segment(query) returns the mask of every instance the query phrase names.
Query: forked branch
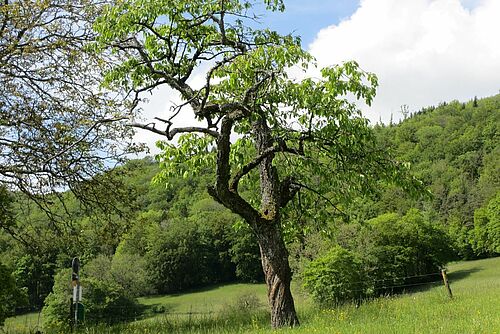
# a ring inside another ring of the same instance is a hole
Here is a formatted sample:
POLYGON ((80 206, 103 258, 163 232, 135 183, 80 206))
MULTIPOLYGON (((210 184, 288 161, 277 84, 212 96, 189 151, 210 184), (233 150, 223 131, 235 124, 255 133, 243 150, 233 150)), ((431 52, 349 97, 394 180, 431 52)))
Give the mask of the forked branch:
POLYGON ((177 134, 184 133, 202 133, 207 134, 215 138, 218 138, 219 134, 216 130, 200 127, 185 127, 179 128, 169 129, 171 124, 168 125, 166 130, 161 130, 156 128, 154 123, 145 124, 137 123, 131 123, 130 126, 147 130, 160 135, 165 136, 171 141, 177 134))

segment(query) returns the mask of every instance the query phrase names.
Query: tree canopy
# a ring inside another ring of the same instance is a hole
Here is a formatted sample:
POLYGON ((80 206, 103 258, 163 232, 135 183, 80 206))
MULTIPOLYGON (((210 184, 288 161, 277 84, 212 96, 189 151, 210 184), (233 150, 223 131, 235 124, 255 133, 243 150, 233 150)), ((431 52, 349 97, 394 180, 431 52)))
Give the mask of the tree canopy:
POLYGON ((88 50, 87 45, 95 36, 91 25, 102 3, 87 0, 63 1, 20 0, 16 1, 3 1, 0 5, 0 83, 2 90, 0 97, 0 183, 12 190, 39 195, 61 190, 68 187, 77 193, 83 191, 85 183, 103 170, 122 160, 124 154, 129 151, 128 140, 132 134, 131 129, 116 121, 127 117, 126 110, 122 104, 123 100, 99 88, 101 75, 108 63, 88 50))

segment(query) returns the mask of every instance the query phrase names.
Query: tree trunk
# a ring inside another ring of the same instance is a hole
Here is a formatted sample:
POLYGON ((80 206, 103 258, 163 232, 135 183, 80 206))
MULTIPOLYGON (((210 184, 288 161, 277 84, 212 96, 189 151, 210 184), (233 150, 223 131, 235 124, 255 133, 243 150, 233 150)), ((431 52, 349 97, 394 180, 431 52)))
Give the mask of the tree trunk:
POLYGON ((250 170, 258 165, 260 176, 261 204, 260 210, 257 210, 239 195, 237 189, 238 182, 241 177, 230 180, 230 165, 229 161, 230 149, 230 136, 233 123, 232 115, 228 115, 221 120, 221 133, 217 140, 217 157, 216 184, 212 187, 208 187, 208 191, 211 196, 226 207, 243 217, 253 230, 257 238, 260 249, 263 269, 268 289, 268 299, 271 310, 271 324, 273 328, 299 325, 290 288, 291 278, 291 271, 288 260, 288 253, 282 236, 280 210, 294 195, 295 191, 291 190, 289 182, 280 181, 276 168, 272 165, 274 154, 272 149, 274 144, 271 132, 264 119, 254 122, 253 134, 257 151, 260 156, 254 166, 250 165, 250 170))
MULTIPOLYGON (((273 328, 299 325, 290 288, 291 278, 291 271, 288 259, 288 253, 281 232, 281 219, 280 215, 282 191, 280 182, 276 168, 272 164, 275 154, 270 154, 259 163, 261 198, 261 218, 253 227, 256 234, 260 249, 262 265, 268 290, 268 300, 271 310, 271 324, 273 328)), ((274 145, 270 129, 263 119, 254 123, 255 144, 260 155, 274 145)))
POLYGON ((298 326, 299 324, 290 287, 291 279, 291 272, 288 259, 288 253, 281 235, 278 221, 268 222, 264 223, 260 221, 257 227, 256 232, 261 254, 262 265, 268 290, 268 300, 271 311, 271 322, 272 328, 289 327, 298 326))

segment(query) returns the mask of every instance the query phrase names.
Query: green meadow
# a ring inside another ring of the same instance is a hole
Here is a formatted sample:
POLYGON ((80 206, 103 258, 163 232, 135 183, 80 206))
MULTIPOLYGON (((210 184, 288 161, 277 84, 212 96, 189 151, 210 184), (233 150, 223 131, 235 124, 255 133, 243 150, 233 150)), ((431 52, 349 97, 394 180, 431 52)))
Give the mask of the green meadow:
MULTIPOLYGON (((298 328, 273 331, 269 328, 269 320, 266 309, 265 285, 259 284, 235 284, 218 286, 183 294, 148 297, 138 299, 147 308, 141 319, 132 319, 128 322, 112 326, 101 325, 90 327, 81 327, 78 332, 85 333, 240 333, 433 333, 480 333, 491 334, 500 333, 500 258, 489 259, 449 264, 448 271, 454 299, 450 299, 443 285, 438 283, 418 287, 414 290, 401 295, 382 297, 367 301, 360 305, 349 304, 332 310, 320 310, 297 288, 295 293, 298 311, 302 324, 298 328)), ((3 333, 32 333, 37 329, 38 314, 30 314, 7 319, 3 333)))

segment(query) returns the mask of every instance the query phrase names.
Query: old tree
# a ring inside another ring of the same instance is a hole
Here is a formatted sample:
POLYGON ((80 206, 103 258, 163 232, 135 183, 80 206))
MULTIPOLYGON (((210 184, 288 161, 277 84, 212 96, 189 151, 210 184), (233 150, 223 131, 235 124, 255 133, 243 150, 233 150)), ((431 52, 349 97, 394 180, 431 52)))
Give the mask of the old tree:
MULTIPOLYGON (((290 288, 292 277, 282 233, 285 207, 300 196, 317 195, 317 200, 330 204, 332 209, 357 192, 366 192, 376 187, 379 180, 399 181, 405 187, 418 185, 406 176, 406 170, 378 148, 367 122, 349 98, 355 97, 369 104, 374 97, 377 81, 374 75, 360 70, 355 62, 322 69, 313 78, 293 79, 290 73, 303 72, 309 67, 314 71, 313 58, 301 48, 299 39, 266 29, 258 29, 251 1, 229 0, 194 1, 190 0, 121 0, 106 9, 94 27, 99 33, 97 47, 102 51, 112 51, 118 61, 106 75, 105 84, 112 88, 131 93, 138 100, 142 94, 164 84, 178 92, 184 102, 172 108, 170 115, 158 115, 155 123, 133 125, 166 136, 167 140, 178 139, 177 145, 161 143, 164 153, 159 157, 165 175, 188 175, 209 164, 216 168, 214 184, 207 190, 214 199, 242 217, 255 233, 260 247, 262 263, 267 285, 272 327, 299 325, 290 288), (246 197, 241 190, 244 180, 258 180, 260 195, 258 199, 246 197), (182 117, 191 112, 198 121, 187 127, 176 127, 176 117, 182 117), (193 75, 204 75, 203 84, 193 86, 193 75)), ((261 7, 274 11, 285 9, 281 0, 265 0, 261 7)))
MULTIPOLYGON (((101 1, 85 0, 64 1, 60 0, 17 0, 1 2, 0 7, 0 193, 23 193, 17 200, 30 198, 28 203, 35 203, 54 218, 52 210, 53 204, 63 197, 60 189, 68 189, 78 197, 92 203, 94 209, 96 202, 103 203, 114 196, 100 196, 104 188, 113 190, 113 186, 101 187, 100 193, 96 191, 95 177, 116 164, 122 163, 127 153, 135 150, 135 145, 130 144, 133 131, 119 120, 129 119, 128 109, 116 95, 99 88, 102 73, 109 64, 103 57, 90 50, 87 45, 93 41, 96 34, 91 27, 102 5, 101 1)), ((26 244, 37 245, 33 238, 27 238, 16 226, 14 220, 5 215, 0 221, 0 228, 7 231, 26 244)), ((2 196, 2 209, 15 199, 10 196, 2 196)))

